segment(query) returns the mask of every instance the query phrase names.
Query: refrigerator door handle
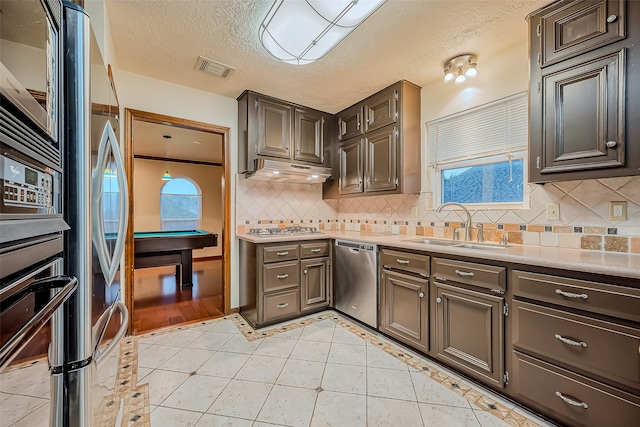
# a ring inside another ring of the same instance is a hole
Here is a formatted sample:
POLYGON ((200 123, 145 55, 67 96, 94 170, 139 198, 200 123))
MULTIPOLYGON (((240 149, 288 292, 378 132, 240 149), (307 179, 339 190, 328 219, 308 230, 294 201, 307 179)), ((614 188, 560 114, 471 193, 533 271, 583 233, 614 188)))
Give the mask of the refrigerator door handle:
POLYGON ((124 165, 122 160, 116 138, 111 124, 107 121, 100 141, 96 166, 92 179, 92 235, 97 254, 107 285, 111 285, 118 270, 124 249, 128 218, 128 188, 126 180, 124 165), (104 181, 105 173, 115 173, 117 180, 120 205, 118 228, 113 255, 109 253, 104 227, 104 215, 102 203, 102 197, 104 190, 104 181), (115 163, 115 171, 108 171, 109 161, 111 154, 115 163))
POLYGON ((94 360, 97 366, 99 367, 103 361, 107 360, 108 356, 118 347, 128 328, 129 314, 126 305, 121 301, 117 301, 110 310, 106 311, 99 319, 96 326, 99 327, 99 335, 94 335, 94 360), (100 343, 106 331, 106 327, 114 312, 119 312, 121 315, 122 322, 118 331, 110 343, 102 351, 99 349, 100 343))
POLYGON ((12 337, 0 348, 0 371, 1 373, 29 342, 51 317, 54 313, 71 295, 77 288, 77 278, 66 276, 55 276, 34 281, 21 292, 12 296, 10 300, 5 301, 9 306, 31 293, 45 290, 62 289, 57 293, 12 337))

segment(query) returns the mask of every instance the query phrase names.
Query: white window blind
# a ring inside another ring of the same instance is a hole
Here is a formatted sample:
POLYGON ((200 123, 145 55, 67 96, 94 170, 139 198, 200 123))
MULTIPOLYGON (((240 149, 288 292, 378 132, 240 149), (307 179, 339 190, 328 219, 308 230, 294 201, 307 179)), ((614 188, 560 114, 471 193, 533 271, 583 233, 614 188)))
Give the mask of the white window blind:
POLYGON ((439 164, 523 150, 527 149, 528 133, 528 110, 527 93, 523 92, 512 96, 432 121, 427 123, 427 164, 436 169, 439 164))

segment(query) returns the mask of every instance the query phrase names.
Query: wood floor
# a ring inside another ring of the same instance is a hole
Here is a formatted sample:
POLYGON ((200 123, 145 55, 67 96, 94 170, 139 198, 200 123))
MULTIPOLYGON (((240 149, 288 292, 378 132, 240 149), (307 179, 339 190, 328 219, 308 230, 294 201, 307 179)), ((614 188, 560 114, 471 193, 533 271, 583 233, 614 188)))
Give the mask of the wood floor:
POLYGON ((181 287, 176 284, 175 271, 174 266, 142 269, 134 270, 134 295, 133 326, 134 336, 164 327, 224 316, 222 299, 223 289, 222 277, 223 273, 221 258, 201 261, 193 260, 193 287, 181 287))

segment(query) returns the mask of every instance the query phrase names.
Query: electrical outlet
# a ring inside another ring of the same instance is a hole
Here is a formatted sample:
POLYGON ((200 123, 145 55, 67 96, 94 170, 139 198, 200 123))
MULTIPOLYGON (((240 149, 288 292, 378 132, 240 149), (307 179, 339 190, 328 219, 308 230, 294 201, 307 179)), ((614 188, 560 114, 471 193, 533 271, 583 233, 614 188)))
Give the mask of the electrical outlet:
POLYGON ((546 219, 549 221, 559 221, 560 218, 559 213, 559 204, 555 203, 551 203, 553 204, 547 204, 546 207, 546 219))
POLYGON ((385 217, 391 217, 391 208, 387 207, 388 208, 384 208, 383 213, 385 217))
POLYGON ((609 201, 609 219, 612 221, 623 221, 627 220, 627 201, 609 201))
POLYGON ((415 207, 411 207, 411 217, 413 218, 417 218, 418 214, 418 208, 414 206, 415 207))

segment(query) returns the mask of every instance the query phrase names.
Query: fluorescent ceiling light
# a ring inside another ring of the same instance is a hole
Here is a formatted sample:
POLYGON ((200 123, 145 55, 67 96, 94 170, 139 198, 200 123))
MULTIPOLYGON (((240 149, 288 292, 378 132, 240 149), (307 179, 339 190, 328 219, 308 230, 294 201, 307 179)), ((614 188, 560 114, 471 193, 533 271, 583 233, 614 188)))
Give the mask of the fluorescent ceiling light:
POLYGON ((279 60, 292 64, 301 65, 310 63, 322 57, 332 49, 385 2, 387 0, 276 0, 261 25, 259 31, 259 37, 262 44, 269 53, 279 60))

